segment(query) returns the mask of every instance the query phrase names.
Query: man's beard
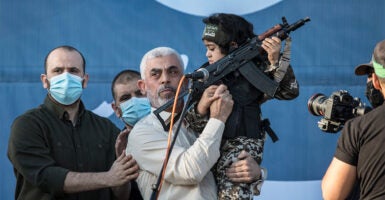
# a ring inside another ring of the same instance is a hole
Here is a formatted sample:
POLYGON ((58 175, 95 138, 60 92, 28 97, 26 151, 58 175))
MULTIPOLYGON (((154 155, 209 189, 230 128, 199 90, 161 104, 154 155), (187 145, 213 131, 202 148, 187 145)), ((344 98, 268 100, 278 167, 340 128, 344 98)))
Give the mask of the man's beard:
POLYGON ((175 97, 176 89, 170 86, 161 85, 157 90, 155 94, 152 94, 150 90, 147 91, 147 98, 150 100, 152 107, 158 108, 165 104, 172 99, 176 98, 175 97), (172 94, 165 97, 161 97, 160 94, 163 91, 167 89, 172 91, 172 94))

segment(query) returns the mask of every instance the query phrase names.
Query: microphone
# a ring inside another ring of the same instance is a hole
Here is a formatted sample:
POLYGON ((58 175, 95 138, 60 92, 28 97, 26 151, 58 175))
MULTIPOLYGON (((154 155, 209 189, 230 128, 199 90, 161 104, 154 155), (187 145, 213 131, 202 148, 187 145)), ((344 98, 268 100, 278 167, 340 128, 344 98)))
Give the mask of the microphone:
POLYGON ((186 74, 185 77, 193 80, 197 80, 201 82, 202 82, 206 81, 209 77, 209 73, 207 69, 203 68, 201 68, 196 71, 191 73, 186 74))

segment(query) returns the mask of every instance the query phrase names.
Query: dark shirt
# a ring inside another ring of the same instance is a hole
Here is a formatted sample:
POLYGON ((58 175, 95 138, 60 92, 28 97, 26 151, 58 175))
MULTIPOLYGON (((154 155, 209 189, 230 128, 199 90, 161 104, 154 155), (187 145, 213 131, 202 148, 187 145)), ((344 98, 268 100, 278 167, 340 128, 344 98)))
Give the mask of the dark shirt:
MULTIPOLYGON (((131 186, 131 190, 129 199, 132 200, 143 200, 142 196, 141 195, 140 191, 137 184, 135 180, 133 180, 130 182, 131 186)), ((126 128, 125 126, 122 130, 122 131, 126 129, 126 128)))
POLYGON ((136 182, 137 181, 131 181, 131 187, 130 200, 143 200, 142 196, 141 195, 140 191, 136 182))
POLYGON ((384 146, 385 142, 385 105, 382 105, 364 115, 352 119, 346 122, 343 128, 339 139, 335 156, 338 159, 350 165, 356 166, 357 180, 359 184, 360 199, 385 199, 385 150, 384 146))
POLYGON ((116 138, 120 131, 112 122, 85 109, 84 104, 80 102, 78 117, 75 127, 68 118, 68 113, 55 103, 47 96, 43 104, 39 107, 28 111, 22 115, 16 118, 11 128, 8 150, 8 156, 14 167, 14 172, 17 179, 15 195, 15 199, 29 199, 33 200, 52 199, 101 199, 105 200, 112 199, 112 190, 108 188, 71 194, 64 194, 63 191, 64 182, 66 175, 69 171, 80 172, 99 172, 108 171, 115 159, 115 151, 114 147, 116 138))

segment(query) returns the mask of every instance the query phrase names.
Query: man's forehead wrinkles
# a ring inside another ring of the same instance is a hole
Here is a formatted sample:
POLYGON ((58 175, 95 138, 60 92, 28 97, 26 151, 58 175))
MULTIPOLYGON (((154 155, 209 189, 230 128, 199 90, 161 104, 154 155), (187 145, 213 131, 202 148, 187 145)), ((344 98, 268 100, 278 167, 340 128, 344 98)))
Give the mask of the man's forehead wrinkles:
POLYGON ((57 65, 53 67, 51 67, 55 69, 60 68, 76 69, 80 68, 79 67, 73 66, 58 65, 57 65))
POLYGON ((153 70, 160 70, 167 69, 165 70, 172 68, 178 68, 178 66, 172 65, 169 65, 165 66, 154 66, 150 67, 152 71, 153 70))
POLYGON ((82 70, 80 68, 76 67, 72 67, 60 66, 56 66, 52 67, 48 66, 47 69, 56 70, 82 70))
POLYGON ((149 70, 154 71, 160 71, 164 68, 158 67, 153 67, 149 70))

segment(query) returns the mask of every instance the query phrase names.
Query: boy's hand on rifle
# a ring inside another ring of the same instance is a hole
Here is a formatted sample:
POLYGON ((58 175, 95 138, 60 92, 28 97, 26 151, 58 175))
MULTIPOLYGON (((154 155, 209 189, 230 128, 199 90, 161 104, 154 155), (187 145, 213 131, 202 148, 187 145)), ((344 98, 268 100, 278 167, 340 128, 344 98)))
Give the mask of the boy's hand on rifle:
POLYGON ((273 36, 272 38, 265 38, 262 43, 262 47, 268 54, 268 59, 271 65, 275 65, 278 64, 281 48, 281 39, 280 39, 277 37, 273 36))

